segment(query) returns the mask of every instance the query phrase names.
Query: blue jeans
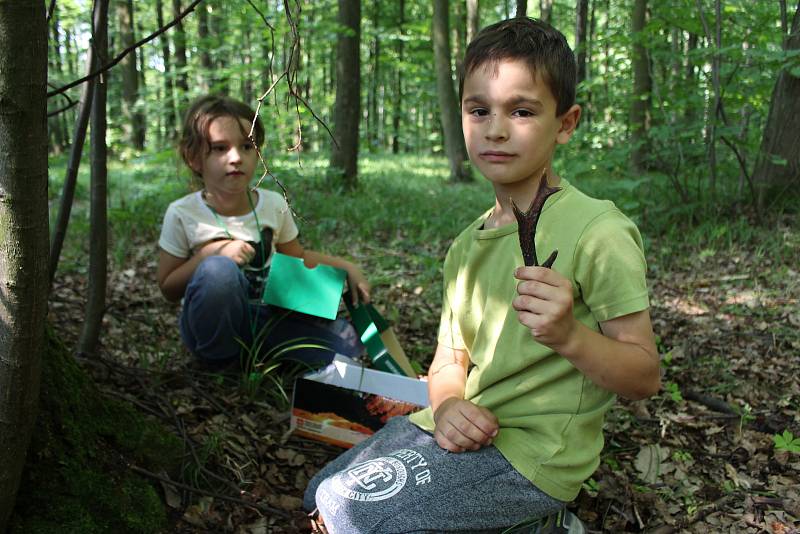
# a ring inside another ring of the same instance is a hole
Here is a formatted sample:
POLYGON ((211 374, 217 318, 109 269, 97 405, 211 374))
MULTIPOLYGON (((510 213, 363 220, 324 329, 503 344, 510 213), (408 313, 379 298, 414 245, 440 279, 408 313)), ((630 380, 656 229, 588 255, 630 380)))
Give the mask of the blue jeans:
POLYGON ((193 274, 186 288, 180 322, 180 332, 185 345, 201 362, 213 367, 226 365, 244 355, 257 353, 260 358, 276 357, 317 367, 328 364, 337 353, 352 357, 362 354, 363 346, 354 328, 344 319, 328 320, 267 305, 251 303, 248 299, 249 283, 234 261, 224 256, 211 256, 201 262, 193 274), (313 343, 327 348, 296 347, 302 343, 313 343))

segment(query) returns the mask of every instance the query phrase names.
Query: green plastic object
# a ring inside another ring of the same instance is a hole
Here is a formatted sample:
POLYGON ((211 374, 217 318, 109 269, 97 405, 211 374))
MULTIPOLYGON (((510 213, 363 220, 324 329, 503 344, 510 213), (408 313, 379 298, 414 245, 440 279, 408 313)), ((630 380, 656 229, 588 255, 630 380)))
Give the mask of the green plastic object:
POLYGON ((306 267, 302 259, 276 252, 272 260, 263 299, 266 303, 307 314, 330 319, 336 318, 346 279, 346 271, 320 263, 312 269, 306 267))
POLYGON ((344 299, 354 326, 359 334, 362 342, 366 348, 373 366, 376 369, 396 374, 412 377, 417 377, 413 369, 389 324, 377 310, 370 304, 364 304, 354 307, 349 292, 344 299))

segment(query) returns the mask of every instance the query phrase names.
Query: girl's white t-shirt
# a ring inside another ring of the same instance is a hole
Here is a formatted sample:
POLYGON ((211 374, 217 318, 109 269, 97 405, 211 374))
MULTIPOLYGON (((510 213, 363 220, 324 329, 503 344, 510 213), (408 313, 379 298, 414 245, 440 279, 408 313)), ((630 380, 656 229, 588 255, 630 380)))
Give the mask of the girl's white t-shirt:
POLYGON ((256 189, 259 198, 254 206, 260 228, 256 228, 256 218, 252 212, 239 216, 216 216, 209 206, 204 202, 200 191, 185 196, 171 203, 165 213, 158 246, 170 255, 180 258, 189 258, 199 246, 213 240, 228 239, 228 232, 232 238, 252 242, 259 242, 261 231, 269 227, 272 231, 271 251, 268 255, 271 260, 276 245, 288 242, 296 238, 299 232, 285 199, 278 193, 261 189, 256 189), (224 228, 216 218, 224 223, 224 228))

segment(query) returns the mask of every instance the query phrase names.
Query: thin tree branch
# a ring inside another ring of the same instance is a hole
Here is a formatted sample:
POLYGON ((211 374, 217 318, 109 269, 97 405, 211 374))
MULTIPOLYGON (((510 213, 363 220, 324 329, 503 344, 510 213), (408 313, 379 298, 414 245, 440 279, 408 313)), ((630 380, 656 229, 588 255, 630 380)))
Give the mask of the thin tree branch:
POLYGON ((129 53, 133 51, 164 33, 170 28, 176 25, 199 5, 203 0, 194 0, 187 8, 168 24, 152 33, 124 50, 111 61, 88 75, 47 93, 48 98, 62 93, 75 86, 92 79, 101 74, 111 69, 125 57, 129 53))
POLYGON ((270 28, 271 31, 274 32, 275 28, 269 23, 265 16, 262 12, 252 1, 253 0, 246 0, 249 5, 256 11, 261 18, 265 25, 270 28))
POLYGON ((46 20, 48 22, 52 19, 56 4, 56 0, 51 0, 47 11, 46 20))
POLYGON ((748 183, 748 184, 753 202, 755 202, 756 198, 756 194, 752 180, 750 175, 747 171, 746 164, 744 158, 734 144, 724 135, 720 135, 720 139, 732 150, 739 164, 740 168, 748 183))
POLYGON ((55 116, 72 108, 73 107, 78 104, 78 101, 74 101, 70 100, 69 103, 64 106, 63 107, 51 112, 48 112, 47 115, 48 118, 55 116))

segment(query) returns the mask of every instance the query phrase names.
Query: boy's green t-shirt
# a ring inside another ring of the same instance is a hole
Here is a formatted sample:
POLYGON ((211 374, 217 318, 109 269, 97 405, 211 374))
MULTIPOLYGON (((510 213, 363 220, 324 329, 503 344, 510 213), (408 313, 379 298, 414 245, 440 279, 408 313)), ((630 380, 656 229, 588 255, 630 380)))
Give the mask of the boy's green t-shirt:
MULTIPOLYGON (((595 385, 567 360, 533 339, 529 330, 520 323, 512 306, 518 281, 514 277, 514 270, 523 264, 516 224, 485 230, 480 229, 491 211, 482 215, 455 239, 445 259, 443 303, 438 342, 446 346, 467 351, 471 361, 464 398, 493 411, 501 428, 493 443, 515 469, 552 497, 565 501, 574 500, 583 482, 596 470, 603 445, 602 427, 605 413, 616 399, 612 393, 595 385)), ((562 179, 561 190, 547 200, 536 229, 536 250, 540 263, 556 248, 559 253, 553 268, 572 282, 575 318, 597 332, 598 323, 649 308, 649 300, 645 277, 646 266, 641 237, 635 225, 610 202, 590 198, 562 179)), ((431 433, 435 429, 430 407, 411 416, 411 421, 431 433)))

